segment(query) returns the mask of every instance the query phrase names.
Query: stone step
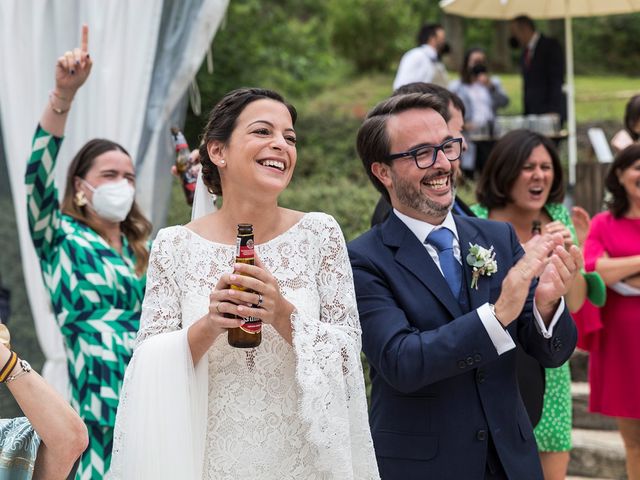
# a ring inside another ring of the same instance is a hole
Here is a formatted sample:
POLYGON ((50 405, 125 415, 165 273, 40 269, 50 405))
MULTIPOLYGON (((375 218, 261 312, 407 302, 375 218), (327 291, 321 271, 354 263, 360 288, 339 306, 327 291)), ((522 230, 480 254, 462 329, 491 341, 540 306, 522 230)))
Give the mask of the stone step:
POLYGON ((577 382, 588 382, 588 362, 589 356, 588 352, 582 350, 576 349, 572 355, 570 359, 570 363, 571 375, 572 381, 577 382))
POLYGON ((626 479, 625 460, 625 453, 622 440, 618 432, 612 431, 603 431, 574 428, 572 432, 573 446, 569 468, 570 475, 594 478, 614 479, 619 480, 626 479))
POLYGON ((573 381, 571 385, 573 412, 573 427, 577 428, 599 430, 617 430, 616 422, 613 418, 596 413, 592 413, 588 411, 589 385, 587 382, 577 382, 573 381))

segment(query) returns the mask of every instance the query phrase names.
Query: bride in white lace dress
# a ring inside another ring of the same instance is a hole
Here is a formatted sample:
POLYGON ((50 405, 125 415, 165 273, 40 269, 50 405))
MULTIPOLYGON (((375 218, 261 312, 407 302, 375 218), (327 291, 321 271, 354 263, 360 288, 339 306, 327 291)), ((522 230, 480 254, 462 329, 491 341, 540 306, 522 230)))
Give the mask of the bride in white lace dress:
POLYGON ((200 153, 205 184, 224 199, 222 208, 187 225, 161 229, 153 246, 148 271, 148 281, 135 354, 127 371, 117 419, 110 479, 303 479, 379 479, 369 428, 360 353, 360 330, 350 266, 342 234, 334 218, 322 213, 303 213, 278 207, 277 198, 290 181, 296 163, 295 110, 273 91, 243 88, 227 94, 211 112, 200 153), (228 346, 226 329, 240 324, 223 313, 260 317, 264 323, 262 345, 247 350, 228 346), (253 223, 255 234, 256 266, 242 265, 234 268, 236 224, 253 223), (229 289, 232 284, 244 286, 260 294, 262 302, 257 309, 259 294, 229 289))

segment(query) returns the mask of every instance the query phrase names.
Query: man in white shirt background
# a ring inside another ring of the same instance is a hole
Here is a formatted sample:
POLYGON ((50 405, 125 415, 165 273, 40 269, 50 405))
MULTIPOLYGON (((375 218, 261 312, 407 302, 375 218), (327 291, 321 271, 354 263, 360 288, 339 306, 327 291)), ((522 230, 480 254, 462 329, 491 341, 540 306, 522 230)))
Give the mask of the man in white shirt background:
POLYGON ((446 42, 446 34, 444 28, 439 24, 425 24, 421 28, 418 34, 418 46, 406 52, 401 59, 393 85, 394 90, 406 84, 417 82, 433 83, 441 86, 446 87, 448 83, 448 78, 445 66, 440 60, 441 55, 448 53, 448 46, 446 42))

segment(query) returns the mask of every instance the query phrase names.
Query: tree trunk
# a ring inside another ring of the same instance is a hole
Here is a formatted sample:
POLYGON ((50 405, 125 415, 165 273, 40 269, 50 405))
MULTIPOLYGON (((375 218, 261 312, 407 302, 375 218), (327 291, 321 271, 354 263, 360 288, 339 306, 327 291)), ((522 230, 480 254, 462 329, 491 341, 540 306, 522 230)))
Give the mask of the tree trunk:
POLYGON ((462 64, 464 53, 464 20, 462 17, 444 14, 442 18, 442 24, 446 33, 447 41, 451 48, 449 55, 444 58, 444 62, 446 65, 448 70, 458 72, 462 64))
POLYGON ((509 21, 494 21, 494 45, 493 54, 491 58, 492 67, 497 71, 504 72, 514 71, 516 66, 513 63, 512 56, 512 52, 509 46, 510 28, 509 21))

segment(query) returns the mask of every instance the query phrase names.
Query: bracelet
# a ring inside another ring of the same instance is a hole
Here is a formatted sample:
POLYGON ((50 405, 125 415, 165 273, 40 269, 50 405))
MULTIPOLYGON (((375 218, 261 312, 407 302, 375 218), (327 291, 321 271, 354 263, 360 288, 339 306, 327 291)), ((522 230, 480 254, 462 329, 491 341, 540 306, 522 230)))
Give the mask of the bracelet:
POLYGON ((49 97, 49 105, 53 112, 59 115, 60 115, 64 114, 68 112, 70 108, 71 101, 69 101, 69 106, 67 109, 63 109, 55 107, 53 103, 53 98, 54 96, 58 98, 63 99, 57 95, 56 95, 54 91, 51 91, 49 97))
POLYGON ((50 93, 59 99, 64 101, 68 101, 70 102, 74 99, 72 98, 70 99, 61 95, 54 89, 50 93))
POLYGON ((14 368, 18 360, 17 354, 12 350, 9 360, 5 364, 0 371, 0 383, 4 383, 11 372, 14 368))
POLYGON ((17 373, 14 375, 9 376, 3 383, 7 384, 13 381, 19 377, 23 375, 32 371, 32 369, 30 365, 26 360, 22 359, 18 361, 22 370, 17 373))

